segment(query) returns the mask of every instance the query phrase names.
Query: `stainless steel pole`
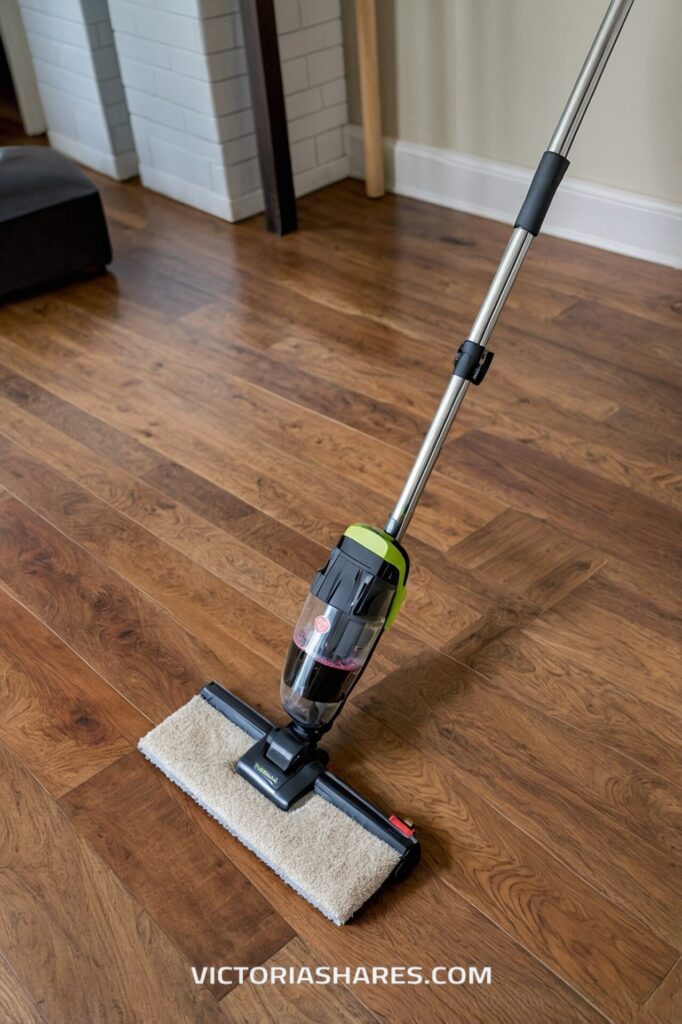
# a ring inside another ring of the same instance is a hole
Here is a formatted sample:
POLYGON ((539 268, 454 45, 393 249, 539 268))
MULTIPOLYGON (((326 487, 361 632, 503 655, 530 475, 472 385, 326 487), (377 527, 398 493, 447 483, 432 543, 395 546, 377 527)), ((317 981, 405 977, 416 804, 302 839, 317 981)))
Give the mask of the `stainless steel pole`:
MULTIPOLYGON (((537 233, 568 163, 566 158, 585 113, 634 0, 611 0, 607 11, 544 156, 499 265, 467 338, 467 342, 479 347, 466 353, 480 352, 482 361, 485 348, 533 239, 537 233)), ((459 377, 457 364, 399 498, 385 526, 385 531, 400 542, 404 534, 452 424, 475 374, 466 359, 467 368, 459 377)))
POLYGON ((635 0, 614 0, 610 4, 593 44, 583 66, 549 145, 548 149, 563 156, 567 156, 609 58, 634 1, 635 0))

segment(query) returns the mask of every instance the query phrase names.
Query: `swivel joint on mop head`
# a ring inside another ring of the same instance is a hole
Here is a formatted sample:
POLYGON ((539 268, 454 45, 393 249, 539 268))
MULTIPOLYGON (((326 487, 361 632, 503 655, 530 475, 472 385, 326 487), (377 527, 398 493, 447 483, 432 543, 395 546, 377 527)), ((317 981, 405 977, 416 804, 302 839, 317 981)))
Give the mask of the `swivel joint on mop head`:
POLYGON ((346 922, 382 885, 405 878, 418 863, 421 844, 411 827, 399 817, 388 815, 314 759, 313 754, 326 755, 309 743, 299 764, 296 739, 286 736, 291 727, 279 728, 231 692, 214 682, 139 741, 142 752, 221 824, 281 876, 294 889, 338 925, 346 922), (291 762, 293 770, 281 768, 268 757, 268 751, 291 762), (295 786, 308 795, 290 802, 283 797, 295 786), (247 762, 253 766, 253 775, 243 769, 247 762))

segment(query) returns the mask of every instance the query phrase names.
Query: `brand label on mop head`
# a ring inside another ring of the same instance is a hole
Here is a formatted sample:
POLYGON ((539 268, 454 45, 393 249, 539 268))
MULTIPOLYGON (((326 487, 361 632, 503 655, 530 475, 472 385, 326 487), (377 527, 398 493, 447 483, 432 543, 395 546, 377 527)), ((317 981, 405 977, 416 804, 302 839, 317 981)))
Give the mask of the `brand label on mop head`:
POLYGON ((274 786, 278 785, 280 780, 279 776, 271 772, 259 762, 255 760, 254 765, 254 769, 263 777, 274 786))

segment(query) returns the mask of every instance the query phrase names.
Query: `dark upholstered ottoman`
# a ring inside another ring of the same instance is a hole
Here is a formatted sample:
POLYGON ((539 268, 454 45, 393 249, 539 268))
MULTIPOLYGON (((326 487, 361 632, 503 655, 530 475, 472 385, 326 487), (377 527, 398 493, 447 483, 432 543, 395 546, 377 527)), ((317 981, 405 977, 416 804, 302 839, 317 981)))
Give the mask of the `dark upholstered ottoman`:
POLYGON ((110 262, 112 255, 106 223, 98 190, 92 182, 64 156, 46 147, 18 146, 0 148, 0 296, 72 275, 97 271, 110 262))

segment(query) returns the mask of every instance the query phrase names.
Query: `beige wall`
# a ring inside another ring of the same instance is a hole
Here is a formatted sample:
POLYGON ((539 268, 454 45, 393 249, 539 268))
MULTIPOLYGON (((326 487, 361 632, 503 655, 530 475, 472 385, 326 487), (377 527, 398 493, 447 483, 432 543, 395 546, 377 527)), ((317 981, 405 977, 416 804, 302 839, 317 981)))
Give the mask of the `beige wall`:
MULTIPOLYGON (((377 0, 384 134, 412 142, 464 152, 530 168, 534 166, 546 146, 608 2, 604 0, 377 0)), ((682 0, 636 0, 570 155, 572 177, 678 202, 682 201, 682 0)), ((350 121, 361 122, 355 51, 354 0, 342 0, 348 69, 350 121)))

